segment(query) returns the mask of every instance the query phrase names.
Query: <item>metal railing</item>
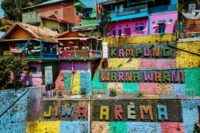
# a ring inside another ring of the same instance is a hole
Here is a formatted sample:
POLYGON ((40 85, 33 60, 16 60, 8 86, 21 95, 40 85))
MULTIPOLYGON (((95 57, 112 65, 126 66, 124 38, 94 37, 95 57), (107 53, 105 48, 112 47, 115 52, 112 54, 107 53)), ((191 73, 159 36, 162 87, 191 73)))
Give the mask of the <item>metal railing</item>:
POLYGON ((100 58, 101 56, 101 51, 91 50, 68 50, 64 51, 65 50, 61 51, 60 50, 60 54, 59 58, 61 59, 76 58, 100 58))
POLYGON ((36 53, 27 54, 27 57, 25 58, 30 59, 40 59, 41 57, 40 56, 40 52, 34 52, 36 53))
POLYGON ((120 10, 111 11, 109 12, 111 17, 121 16, 126 15, 134 14, 147 13, 148 12, 148 8, 147 5, 140 5, 142 6, 137 6, 133 7, 123 8, 120 12, 120 10))
POLYGON ((58 57, 58 56, 57 52, 43 52, 42 55, 44 59, 57 59, 58 57))
POLYGON ((160 6, 149 8, 149 13, 156 13, 165 12, 172 11, 176 11, 177 7, 177 5, 175 4, 171 5, 168 5, 160 6))

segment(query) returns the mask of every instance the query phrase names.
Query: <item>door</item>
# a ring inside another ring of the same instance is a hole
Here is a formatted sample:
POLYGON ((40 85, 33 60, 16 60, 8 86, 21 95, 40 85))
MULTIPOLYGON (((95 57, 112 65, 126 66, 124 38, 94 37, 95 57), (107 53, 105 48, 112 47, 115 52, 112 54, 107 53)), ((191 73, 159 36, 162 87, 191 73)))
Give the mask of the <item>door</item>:
POLYGON ((161 34, 165 34, 165 23, 163 23, 159 24, 159 26, 158 33, 161 34))
POLYGON ((125 36, 130 36, 131 33, 130 28, 125 28, 124 30, 125 36))

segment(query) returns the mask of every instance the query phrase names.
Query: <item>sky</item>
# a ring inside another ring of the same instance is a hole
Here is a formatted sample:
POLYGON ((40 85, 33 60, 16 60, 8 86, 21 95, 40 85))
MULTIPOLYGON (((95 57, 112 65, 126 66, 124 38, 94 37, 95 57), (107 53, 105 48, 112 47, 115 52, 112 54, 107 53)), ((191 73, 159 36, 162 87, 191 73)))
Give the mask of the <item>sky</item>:
MULTIPOLYGON (((5 16, 4 15, 3 16, 4 12, 1 7, 0 5, 0 17, 1 17, 5 16)), ((2 0, 0 0, 0 3, 2 3, 2 0)))
POLYGON ((96 2, 96 0, 79 0, 83 2, 81 3, 84 3, 86 6, 95 8, 96 2))

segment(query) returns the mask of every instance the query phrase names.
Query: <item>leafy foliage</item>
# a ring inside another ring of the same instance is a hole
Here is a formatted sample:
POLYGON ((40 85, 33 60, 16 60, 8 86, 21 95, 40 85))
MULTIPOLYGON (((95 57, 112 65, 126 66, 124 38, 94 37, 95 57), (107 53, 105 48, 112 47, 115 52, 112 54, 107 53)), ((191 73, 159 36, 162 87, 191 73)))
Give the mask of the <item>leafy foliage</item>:
POLYGON ((110 97, 114 97, 118 95, 117 94, 116 89, 110 89, 110 97))
POLYGON ((48 0, 3 0, 1 6, 1 7, 4 11, 5 14, 5 18, 15 21, 21 21, 22 19, 22 9, 26 7, 35 5, 42 2, 46 1, 48 0))
POLYGON ((104 37, 108 36, 109 31, 111 23, 111 17, 109 11, 104 8, 100 11, 102 12, 99 14, 100 20, 101 18, 101 23, 99 27, 100 27, 100 30, 102 35, 100 36, 106 36, 104 37))
POLYGON ((27 69, 27 63, 25 62, 21 59, 17 57, 13 56, 4 56, 6 57, 1 56, 0 59, 0 85, 6 87, 8 87, 8 85, 12 85, 9 87, 14 87, 12 86, 18 87, 16 86, 14 85, 19 85, 22 72, 26 69, 27 69))

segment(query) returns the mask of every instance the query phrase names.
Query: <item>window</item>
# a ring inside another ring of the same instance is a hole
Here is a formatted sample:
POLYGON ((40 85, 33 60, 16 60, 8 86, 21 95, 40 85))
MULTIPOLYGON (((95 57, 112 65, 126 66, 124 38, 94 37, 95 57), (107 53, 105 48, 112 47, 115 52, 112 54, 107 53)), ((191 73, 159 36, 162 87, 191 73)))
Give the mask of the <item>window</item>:
POLYGON ((165 25, 166 24, 163 23, 159 24, 159 26, 158 33, 161 34, 165 34, 165 25))
POLYGON ((119 31, 118 35, 121 36, 122 32, 122 30, 120 28, 119 31))
POLYGON ((137 26, 135 29, 135 31, 143 31, 144 30, 144 26, 137 26))
POLYGON ((139 26, 139 30, 141 31, 144 30, 144 26, 139 26))

